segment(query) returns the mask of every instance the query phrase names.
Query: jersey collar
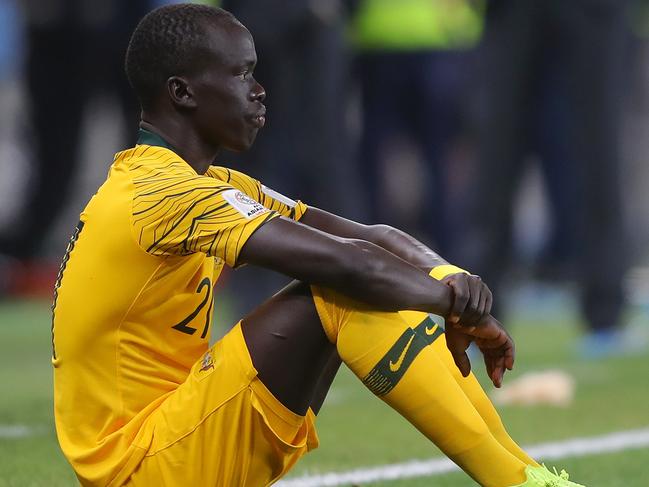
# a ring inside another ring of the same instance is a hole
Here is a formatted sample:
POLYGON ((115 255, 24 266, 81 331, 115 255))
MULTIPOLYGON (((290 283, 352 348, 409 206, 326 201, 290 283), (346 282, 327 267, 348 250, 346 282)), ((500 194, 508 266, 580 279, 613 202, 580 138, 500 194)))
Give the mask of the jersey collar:
POLYGON ((142 128, 139 128, 138 135, 137 144, 141 145, 160 146, 176 152, 175 148, 159 135, 157 134, 142 128))

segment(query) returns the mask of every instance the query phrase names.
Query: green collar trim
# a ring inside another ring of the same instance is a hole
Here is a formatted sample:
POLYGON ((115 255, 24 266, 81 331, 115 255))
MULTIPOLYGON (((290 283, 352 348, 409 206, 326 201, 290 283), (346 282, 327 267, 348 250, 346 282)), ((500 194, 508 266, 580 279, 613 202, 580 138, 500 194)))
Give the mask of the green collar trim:
POLYGON ((161 136, 157 134, 142 128, 139 128, 138 135, 137 144, 141 145, 160 146, 171 150, 175 152, 175 148, 161 137, 161 136))

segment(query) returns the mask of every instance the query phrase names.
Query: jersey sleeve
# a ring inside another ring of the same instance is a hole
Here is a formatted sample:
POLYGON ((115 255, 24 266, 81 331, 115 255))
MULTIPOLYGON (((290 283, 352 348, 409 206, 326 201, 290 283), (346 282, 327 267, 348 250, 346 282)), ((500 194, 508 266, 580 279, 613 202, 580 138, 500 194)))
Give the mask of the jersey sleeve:
POLYGON ((200 252, 223 259, 231 267, 235 267, 241 249, 251 235, 262 225, 279 214, 263 205, 234 186, 212 178, 203 176, 190 176, 181 178, 147 179, 140 182, 134 180, 135 188, 132 211, 132 227, 135 238, 142 249, 153 255, 184 255, 200 252))
POLYGON ((294 220, 299 221, 308 208, 308 206, 299 200, 294 200, 279 193, 267 187, 257 180, 241 172, 223 167, 211 166, 206 173, 206 175, 230 184, 243 192, 260 203, 267 208, 277 212, 281 215, 294 220))

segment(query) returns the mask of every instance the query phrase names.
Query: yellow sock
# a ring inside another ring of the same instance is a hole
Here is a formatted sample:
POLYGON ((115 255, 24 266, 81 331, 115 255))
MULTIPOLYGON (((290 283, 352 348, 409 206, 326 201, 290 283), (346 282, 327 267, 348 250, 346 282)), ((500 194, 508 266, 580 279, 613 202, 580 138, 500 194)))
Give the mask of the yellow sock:
POLYGON ((528 465, 539 466, 539 464, 526 453, 510 436, 507 432, 498 413, 490 400, 475 377, 472 373, 466 378, 462 376, 454 362, 450 353, 446 347, 445 338, 441 337, 438 341, 433 344, 432 348, 457 382, 464 393, 486 423, 491 433, 497 440, 502 445, 511 453, 528 465))
MULTIPOLYGON (((509 451, 522 461, 530 465, 539 466, 508 434, 496 410, 473 374, 471 374, 466 378, 462 376, 446 346, 445 337, 441 337, 435 342, 432 347, 478 412, 485 422, 493 436, 509 451)), ((430 271, 430 276, 440 281, 449 274, 468 272, 456 266, 447 264, 435 267, 430 271)), ((401 311, 401 315, 411 327, 416 325, 426 318, 426 314, 412 311, 401 311)))
MULTIPOLYGON (((515 456, 528 465, 539 466, 537 462, 528 455, 508 434, 498 413, 476 378, 472 373, 466 378, 462 376, 446 346, 445 336, 443 334, 430 345, 432 349, 457 383, 485 423, 491 433, 502 446, 515 456)), ((425 313, 410 311, 401 311, 399 313, 410 327, 416 326, 428 317, 425 313)))
POLYGON ((524 471, 527 464, 511 453, 497 441, 476 409, 471 403, 442 361, 429 345, 443 333, 431 320, 426 320, 412 329, 398 313, 375 312, 370 308, 331 291, 313 286, 312 290, 316 307, 327 336, 336 346, 343 361, 363 382, 368 388, 409 421, 475 480, 485 487, 507 487, 520 484, 527 479, 524 471))

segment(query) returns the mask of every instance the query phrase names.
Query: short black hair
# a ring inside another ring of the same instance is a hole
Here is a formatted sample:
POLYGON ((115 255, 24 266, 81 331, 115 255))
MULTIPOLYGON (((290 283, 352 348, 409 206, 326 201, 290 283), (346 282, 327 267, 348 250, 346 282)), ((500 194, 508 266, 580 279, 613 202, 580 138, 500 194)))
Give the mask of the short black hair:
POLYGON ((144 109, 149 105, 170 76, 188 74, 198 65, 206 43, 206 25, 221 21, 238 21, 231 13, 220 8, 194 4, 173 4, 160 7, 150 12, 142 18, 132 34, 126 53, 124 70, 144 109))

